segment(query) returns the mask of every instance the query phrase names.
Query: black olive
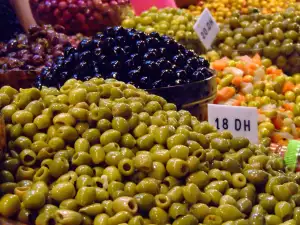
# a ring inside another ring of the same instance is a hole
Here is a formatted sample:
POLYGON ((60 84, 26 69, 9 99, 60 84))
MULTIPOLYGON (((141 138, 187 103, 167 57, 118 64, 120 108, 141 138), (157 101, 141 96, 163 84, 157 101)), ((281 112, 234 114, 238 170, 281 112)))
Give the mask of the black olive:
POLYGON ((148 48, 157 48, 155 47, 159 46, 159 40, 156 38, 152 37, 148 37, 147 39, 146 37, 146 43, 148 48))
POLYGON ((103 31, 104 36, 109 37, 114 37, 115 35, 115 31, 113 27, 110 27, 106 28, 104 32, 103 31))
POLYGON ((170 81, 168 82, 172 81, 173 78, 174 80, 175 75, 174 77, 174 72, 170 69, 165 69, 167 70, 163 70, 161 73, 161 79, 167 82, 170 81))
POLYGON ((120 62, 121 61, 116 60, 115 61, 111 61, 110 64, 110 69, 113 71, 120 71, 121 70, 121 66, 122 66, 120 62))
POLYGON ((145 53, 145 54, 143 58, 146 60, 154 60, 158 57, 157 56, 154 52, 149 52, 145 53))
POLYGON ((73 47, 69 46, 64 49, 64 53, 65 57, 66 57, 75 52, 77 50, 73 47))
POLYGON ((124 36, 117 36, 115 39, 118 46, 124 46, 126 44, 126 40, 125 40, 124 36))
POLYGON ((139 80, 141 75, 141 71, 139 70, 132 70, 128 72, 128 78, 132 81, 134 82, 139 80))
POLYGON ((199 61, 199 65, 200 67, 204 67, 209 68, 210 64, 209 64, 208 60, 205 59, 200 57, 198 60, 199 61))
POLYGON ((87 61, 91 60, 92 56, 92 53, 89 51, 86 51, 82 52, 79 56, 79 60, 82 61, 87 61))
POLYGON ((125 54, 125 53, 124 49, 118 46, 115 46, 112 51, 112 57, 116 57, 117 59, 122 60, 124 58, 125 54))
POLYGON ((205 67, 201 67, 203 68, 199 68, 197 71, 201 72, 204 76, 205 80, 206 79, 210 77, 214 75, 213 74, 212 71, 205 67))
POLYGON ((159 38, 160 38, 160 37, 159 33, 155 32, 151 32, 149 35, 150 37, 159 38))
POLYGON ((205 75, 200 71, 198 70, 194 72, 192 78, 194 81, 200 81, 205 79, 205 75))
POLYGON ((181 67, 185 65, 186 63, 184 55, 180 54, 176 55, 173 57, 173 62, 177 65, 181 67))
POLYGON ((151 87, 151 81, 149 76, 144 76, 142 77, 141 77, 138 83, 139 87, 142 88, 146 89, 151 87))
POLYGON ((187 78, 187 74, 185 70, 177 70, 176 73, 176 77, 179 79, 183 80, 187 78))
POLYGON ((171 69, 172 67, 172 63, 169 61, 163 58, 162 58, 158 60, 157 63, 158 68, 161 70, 171 69))
POLYGON ((94 51, 94 55, 97 59, 102 53, 102 52, 101 48, 96 48, 94 51))
POLYGON ((78 45, 78 50, 81 51, 92 50, 90 49, 94 46, 93 45, 91 41, 92 40, 87 39, 83 39, 78 45))
POLYGON ((124 28, 120 26, 117 26, 113 28, 114 32, 115 35, 124 36, 126 33, 126 29, 124 29, 124 28))
POLYGON ((119 72, 112 72, 105 77, 108 79, 112 78, 113 79, 120 80, 121 78, 121 76, 119 72))
POLYGON ((141 41, 137 41, 136 44, 136 49, 138 53, 143 54, 146 50, 146 45, 144 41, 140 40, 141 41))

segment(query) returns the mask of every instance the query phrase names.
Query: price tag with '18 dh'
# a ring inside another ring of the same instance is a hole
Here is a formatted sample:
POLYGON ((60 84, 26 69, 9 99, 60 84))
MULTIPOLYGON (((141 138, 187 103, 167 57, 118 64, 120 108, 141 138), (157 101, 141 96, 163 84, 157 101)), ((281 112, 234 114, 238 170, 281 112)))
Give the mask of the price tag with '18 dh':
POLYGON ((253 143, 258 143, 258 117, 257 108, 253 107, 248 107, 232 106, 222 105, 208 104, 208 122, 216 127, 220 131, 226 130, 231 131, 234 137, 245 137, 249 139, 253 143))
POLYGON ((211 48, 211 46, 217 35, 219 31, 219 27, 210 12, 207 8, 205 8, 200 16, 194 26, 194 29, 198 36, 200 40, 204 46, 207 50, 211 48))

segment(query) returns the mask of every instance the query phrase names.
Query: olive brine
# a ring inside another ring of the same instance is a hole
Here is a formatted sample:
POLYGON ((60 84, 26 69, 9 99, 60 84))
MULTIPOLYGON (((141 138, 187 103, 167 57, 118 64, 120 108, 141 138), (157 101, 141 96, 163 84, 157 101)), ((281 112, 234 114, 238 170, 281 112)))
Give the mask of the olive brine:
POLYGON ((0 214, 7 218, 17 219, 25 224, 50 225, 56 224, 73 225, 143 225, 152 224, 163 225, 234 224, 243 225, 300 224, 300 210, 299 173, 286 171, 283 160, 279 155, 272 154, 266 146, 250 144, 248 139, 241 137, 233 137, 229 131, 219 132, 206 122, 200 122, 188 112, 183 110, 177 111, 176 106, 157 96, 136 88, 132 85, 110 79, 93 78, 85 82, 73 79, 68 80, 60 89, 44 87, 40 90, 36 88, 22 89, 18 91, 6 85, 0 89, 0 109, 6 123, 9 150, 2 158, 0 177, 0 214))
POLYGON ((133 84, 140 88, 147 89, 164 87, 184 84, 205 79, 214 75, 209 69, 209 64, 207 60, 198 56, 193 52, 185 48, 169 37, 165 36, 161 36, 155 32, 148 34, 132 29, 127 29, 120 27, 109 27, 102 33, 97 34, 92 40, 86 39, 82 40, 77 49, 70 47, 66 47, 64 56, 58 58, 55 64, 50 67, 46 67, 38 77, 36 83, 37 87, 46 86, 62 86, 67 79, 73 78, 81 80, 88 80, 93 77, 112 78, 133 84))

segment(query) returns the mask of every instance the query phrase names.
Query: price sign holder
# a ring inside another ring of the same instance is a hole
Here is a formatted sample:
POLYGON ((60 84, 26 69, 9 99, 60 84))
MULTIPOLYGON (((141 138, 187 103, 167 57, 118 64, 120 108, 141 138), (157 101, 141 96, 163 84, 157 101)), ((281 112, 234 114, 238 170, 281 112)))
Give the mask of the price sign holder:
POLYGON ((206 49, 209 50, 219 31, 220 30, 218 25, 214 18, 213 17, 210 12, 207 8, 205 8, 195 24, 194 25, 194 29, 198 36, 200 40, 206 49))
POLYGON ((224 105, 208 104, 208 122, 216 127, 220 131, 226 130, 231 131, 234 137, 245 137, 249 139, 253 143, 258 143, 258 117, 257 108, 253 107, 249 107, 231 106, 224 105))

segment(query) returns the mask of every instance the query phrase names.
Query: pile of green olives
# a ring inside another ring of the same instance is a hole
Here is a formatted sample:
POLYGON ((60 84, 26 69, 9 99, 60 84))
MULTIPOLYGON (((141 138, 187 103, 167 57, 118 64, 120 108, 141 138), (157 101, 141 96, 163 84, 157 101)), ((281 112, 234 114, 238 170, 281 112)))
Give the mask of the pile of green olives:
POLYGON ((251 144, 248 139, 241 137, 233 137, 229 131, 219 132, 207 122, 200 122, 187 111, 177 110, 175 105, 156 95, 152 95, 129 84, 113 80, 105 80, 101 78, 93 78, 84 82, 73 79, 67 81, 60 89, 43 87, 41 90, 34 88, 16 90, 6 85, 0 89, 1 112, 6 124, 8 151, 3 155, 0 173, 0 213, 3 217, 16 219, 26 224, 49 225, 57 224, 64 225, 151 225, 195 225, 204 224, 245 225, 252 224, 263 225, 280 224, 293 225, 300 224, 300 175, 286 170, 283 159, 279 156, 271 153, 268 148, 260 144, 251 144))
POLYGON ((156 7, 152 7, 148 10, 143 12, 138 16, 129 16, 122 21, 121 25, 125 28, 132 28, 148 33, 157 32, 161 35, 167 35, 173 38, 177 41, 182 44, 189 49, 192 49, 199 53, 203 53, 204 49, 201 44, 197 35, 193 28, 193 27, 197 20, 197 17, 196 17, 186 9, 174 8, 165 8, 159 9, 156 7))
POLYGON ((233 58, 238 55, 253 55, 258 53, 268 59, 272 60, 272 63, 283 69, 288 74, 298 73, 300 69, 300 38, 299 34, 300 30, 300 4, 296 4, 294 7, 290 7, 283 12, 265 15, 259 12, 255 12, 244 15, 240 15, 236 12, 232 17, 225 19, 224 24, 220 25, 220 31, 216 40, 215 47, 220 55, 233 58))

